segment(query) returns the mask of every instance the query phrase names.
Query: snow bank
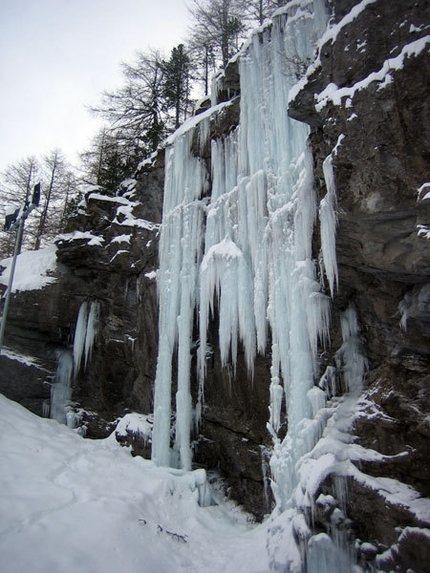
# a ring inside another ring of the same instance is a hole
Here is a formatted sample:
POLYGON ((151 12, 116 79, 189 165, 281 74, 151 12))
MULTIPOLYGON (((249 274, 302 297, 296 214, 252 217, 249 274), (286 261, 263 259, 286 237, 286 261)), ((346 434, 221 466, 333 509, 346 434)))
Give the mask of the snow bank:
POLYGON ((254 527, 248 523, 245 516, 225 503, 209 507, 199 507, 199 490, 206 481, 203 469, 193 472, 171 471, 157 467, 150 461, 131 456, 129 450, 119 446, 113 436, 105 440, 85 440, 72 430, 54 421, 40 418, 0 395, 0 538, 1 570, 8 573, 80 572, 127 573, 157 572, 162 573, 263 573, 269 570, 265 541, 265 526, 254 527))

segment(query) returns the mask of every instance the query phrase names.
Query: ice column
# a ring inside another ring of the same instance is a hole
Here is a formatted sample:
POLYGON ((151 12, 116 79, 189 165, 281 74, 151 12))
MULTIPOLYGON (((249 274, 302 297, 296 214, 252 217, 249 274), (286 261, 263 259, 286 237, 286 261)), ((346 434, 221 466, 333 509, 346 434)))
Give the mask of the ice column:
POLYGON ((100 312, 100 303, 97 301, 88 302, 84 301, 81 305, 78 314, 77 322, 75 327, 73 353, 74 373, 75 377, 78 375, 82 362, 83 357, 85 369, 91 357, 95 338, 97 334, 100 312))
POLYGON ((191 154, 193 130, 181 129, 172 145, 167 149, 164 205, 160 247, 160 266, 158 280, 160 297, 159 354, 155 387, 153 457, 158 464, 176 464, 175 454, 182 468, 189 468, 191 461, 189 438, 192 409, 190 394, 190 357, 194 311, 199 308, 199 343, 198 356, 200 379, 204 381, 207 350, 207 332, 211 315, 218 313, 221 360, 235 365, 239 344, 243 346, 248 367, 251 374, 256 353, 265 351, 270 327, 272 348, 270 427, 276 445, 270 468, 278 486, 275 492, 279 506, 285 507, 296 484, 295 461, 312 447, 319 435, 309 394, 317 374, 316 348, 329 337, 330 298, 323 293, 312 257, 312 234, 317 215, 316 199, 313 187, 312 158, 307 146, 308 127, 289 118, 287 113, 289 92, 306 66, 314 57, 315 39, 321 35, 328 23, 323 1, 290 2, 269 26, 254 34, 240 57, 241 107, 239 129, 211 143, 212 193, 205 204, 200 200, 205 184, 205 172, 200 161, 191 154), (172 361, 177 344, 178 367, 174 456, 170 448, 172 361), (282 423, 282 404, 287 404, 288 437, 282 443, 276 435, 282 423))
POLYGON ((92 301, 90 307, 87 323, 85 341, 85 366, 86 368, 91 358, 94 342, 98 331, 100 311, 100 303, 97 301, 92 301))
POLYGON ((190 390, 191 353, 193 323, 198 289, 198 271, 201 261, 204 202, 201 198, 205 187, 206 170, 203 162, 192 154, 193 135, 198 126, 180 134, 166 151, 166 172, 164 192, 163 217, 159 247, 160 265, 158 273, 159 305, 159 351, 155 384, 152 458, 159 465, 177 465, 188 470, 191 466, 190 432, 193 420, 190 390), (176 404, 175 442, 173 452, 170 447, 172 364, 177 347, 177 381, 176 404))
POLYGON ((321 201, 319 211, 321 234, 321 247, 324 265, 331 295, 333 296, 338 283, 338 273, 336 251, 336 229, 337 225, 336 204, 336 192, 333 167, 332 162, 332 156, 331 154, 323 161, 323 170, 327 191, 326 195, 321 201))
POLYGON ((72 393, 71 382, 73 370, 73 360, 72 353, 68 350, 57 351, 57 361, 58 359, 56 374, 51 389, 51 397, 50 418, 57 420, 59 423, 66 424, 66 407, 71 398, 72 393))
POLYGON ((81 305, 79 309, 78 316, 75 328, 74 339, 73 354, 73 358, 75 377, 79 371, 85 346, 85 339, 87 326, 88 314, 88 304, 85 300, 81 305))
POLYGON ((97 301, 88 302, 84 301, 79 308, 78 316, 75 328, 74 339, 73 352, 65 349, 57 352, 57 357, 58 363, 54 381, 51 387, 51 398, 50 417, 55 419, 61 423, 66 423, 66 407, 72 396, 72 386, 71 384, 73 373, 76 378, 79 371, 84 357, 84 366, 86 367, 91 357, 94 342, 97 332, 99 322, 100 308, 100 303, 97 301))
POLYGON ((343 313, 341 317, 341 328, 343 343, 341 347, 336 354, 336 359, 338 370, 342 372, 346 391, 354 395, 359 395, 362 390, 364 378, 368 368, 368 360, 364 351, 356 311, 353 305, 349 305, 343 313))
MULTIPOLYGON (((316 216, 316 198, 313 186, 312 156, 307 148, 308 127, 289 118, 287 114, 289 92, 306 66, 314 57, 314 41, 325 29, 327 21, 322 2, 289 3, 282 15, 275 18, 272 27, 255 36, 245 55, 240 61, 241 91, 241 114, 238 155, 238 178, 247 177, 252 182, 257 175, 265 182, 263 203, 266 209, 258 221, 265 227, 253 236, 252 231, 255 226, 248 230, 249 252, 253 252, 254 293, 260 295, 260 303, 254 295, 256 309, 267 296, 265 309, 272 336, 271 398, 269 427, 274 437, 274 453, 271 460, 271 470, 276 483, 274 491, 278 506, 282 509, 288 504, 297 481, 295 470, 296 461, 311 448, 319 437, 320 427, 313 420, 312 401, 308 398, 317 373, 316 354, 319 340, 323 342, 328 338, 330 315, 330 300, 321 290, 312 256, 312 237, 316 216), (282 442, 276 436, 281 423, 281 410, 283 401, 286 405, 288 424, 288 435, 282 442)), ((254 315, 261 317, 261 310, 254 315)))

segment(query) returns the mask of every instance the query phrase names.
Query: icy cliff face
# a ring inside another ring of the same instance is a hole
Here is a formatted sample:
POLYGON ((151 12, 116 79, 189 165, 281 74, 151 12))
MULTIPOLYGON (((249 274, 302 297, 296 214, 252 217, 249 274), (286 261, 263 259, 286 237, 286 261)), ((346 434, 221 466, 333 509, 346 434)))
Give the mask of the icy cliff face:
MULTIPOLYGON (((367 65, 368 76, 347 88, 328 82, 314 98, 319 71, 337 76, 352 74, 352 65, 329 71, 332 46, 337 40, 344 48, 349 29, 375 9, 376 1, 366 0, 356 3, 338 2, 335 18, 340 22, 327 30, 319 44, 319 55, 303 79, 296 83, 314 58, 316 42, 326 28, 328 18, 324 2, 292 2, 275 16, 273 23, 255 34, 239 56, 240 84, 240 126, 218 138, 210 127, 228 110, 230 103, 218 104, 182 128, 170 142, 161 237, 159 282, 160 304, 160 342, 155 394, 153 457, 155 462, 189 469, 192 461, 191 438, 204 408, 205 380, 209 362, 214 359, 208 331, 216 324, 220 361, 234 376, 240 357, 245 363, 252 379, 257 356, 262 353, 271 358, 267 427, 272 439, 270 466, 275 507, 268 529, 268 545, 274 569, 288 565, 288 570, 299 570, 306 565, 308 571, 351 571, 357 558, 367 564, 381 548, 357 544, 353 552, 351 522, 345 517, 351 506, 350 491, 373 491, 378 500, 394 499, 400 491, 409 524, 427 523, 425 515, 418 512, 408 487, 394 481, 374 480, 357 468, 361 465, 389 462, 384 453, 354 445, 355 426, 365 405, 362 394, 364 377, 369 368, 357 308, 364 299, 348 296, 348 288, 339 297, 342 281, 336 246, 339 213, 346 220, 337 187, 343 180, 338 171, 345 146, 345 133, 335 128, 337 119, 326 112, 332 106, 344 107, 351 112, 341 122, 353 127, 356 116, 351 108, 355 96, 370 91, 374 95, 374 82, 379 82, 378 92, 390 86, 393 70, 401 68, 406 60, 422 53, 427 43, 422 39, 396 51, 401 55, 391 65, 370 70, 381 53, 356 63, 360 76, 367 65), (196 157, 199 141, 201 150, 206 149, 208 134, 212 136, 209 166, 196 157), (287 118, 288 101, 292 115, 312 125, 313 160, 308 145, 309 127, 287 118), (335 298, 336 327, 331 326, 331 298, 335 298), (176 406, 171 411, 172 393, 176 393, 176 406), (197 375, 191 368, 197 353, 197 375), (314 180, 319 182, 318 197, 314 188, 314 180), (332 145, 324 144, 328 135, 332 145)), ((381 198, 372 190, 366 189, 364 201, 353 188, 344 205, 359 202, 369 214, 381 198)), ((406 298, 401 308, 404 320, 418 309, 418 303, 406 298)), ((409 456, 401 447, 394 454, 398 463, 409 456)), ((410 23, 409 33, 424 33, 418 24, 410 23)), ((373 250, 364 246, 360 260, 373 250)), ((378 567, 393 558, 380 557, 378 567)), ((362 51, 367 42, 355 45, 362 51)), ((420 226, 418 236, 426 235, 420 226)))
MULTIPOLYGON (((364 338, 358 343, 365 348, 370 369, 362 395, 351 413, 352 425, 348 434, 357 445, 347 472, 348 495, 345 504, 354 522, 354 535, 359 538, 378 541, 373 549, 357 546, 358 559, 364 567, 374 551, 377 570, 425 571, 430 547, 419 527, 430 527, 428 497, 430 492, 428 463, 429 449, 427 423, 430 407, 428 386, 429 358, 428 298, 430 253, 423 230, 429 219, 429 204, 422 200, 430 176, 428 157, 428 113, 429 35, 430 15, 428 2, 386 2, 367 0, 348 2, 340 0, 334 3, 333 23, 321 39, 319 57, 301 82, 290 94, 290 114, 313 126, 311 136, 318 196, 322 198, 329 192, 326 158, 330 155, 336 189, 336 210, 338 217, 336 248, 339 285, 333 304, 332 339, 338 347, 344 330, 341 316, 351 302, 356 307, 364 338)), ((335 480, 327 476, 321 489, 326 494, 336 490, 335 480)), ((316 525, 328 524, 320 510, 316 525)), ((324 247, 323 227, 319 243, 324 247)))
MULTIPOLYGON (((211 115, 223 113, 222 104, 182 128, 167 151, 166 176, 160 246, 159 290, 160 294, 160 339, 154 408, 153 460, 162 465, 177 464, 189 470, 191 462, 190 436, 194 424, 198 422, 204 395, 208 327, 211 316, 219 316, 219 342, 222 364, 235 367, 239 345, 243 347, 248 370, 252 373, 256 352, 266 352, 269 327, 271 334, 272 370, 270 428, 276 442, 283 399, 285 394, 291 437, 300 421, 311 416, 311 405, 306 393, 313 385, 316 372, 316 351, 318 340, 327 338, 330 300, 317 278, 311 243, 317 207, 313 190, 312 160, 307 147, 308 130, 305 125, 289 120, 287 113, 288 91, 296 83, 299 67, 314 57, 316 39, 325 29, 328 16, 323 2, 295 2, 275 18, 273 25, 254 35, 240 57, 241 99, 240 126, 230 134, 211 143, 211 173, 206 173, 204 163, 193 155, 192 142, 196 131, 204 142, 211 115), (193 323, 199 311, 198 365, 200 385, 197 401, 193 406, 190 388, 191 351, 193 344, 193 323), (176 397, 175 446, 170 450, 172 363, 177 349, 178 368, 176 397), (209 178, 211 182, 210 196, 206 189, 209 178)), ((285 503, 292 491, 279 487, 280 495, 285 503)))
MULTIPOLYGON (((258 32, 219 80, 214 107, 189 122, 169 142, 166 152, 165 206, 158 282, 161 305, 154 455, 157 462, 188 468, 193 458, 206 467, 222 469, 233 497, 260 518, 272 511, 264 523, 273 571, 350 571, 357 561, 364 571, 427 571, 430 554, 430 464, 430 396, 428 387, 430 322, 430 222, 428 133, 429 9, 428 1, 336 0, 328 3, 333 12, 327 29, 318 42, 318 57, 296 84, 315 52, 303 43, 317 41, 321 3, 293 2, 268 26, 258 32), (262 491, 275 497, 263 506, 262 491), (288 119, 287 113, 305 124, 288 119)), ((55 372, 54 350, 72 350, 74 333, 79 370, 71 398, 99 420, 90 436, 105 436, 125 408, 148 414, 157 355, 157 310, 154 275, 164 176, 164 151, 142 164, 136 180, 112 198, 89 193, 77 232, 58 240, 58 281, 39 291, 23 291, 13 298, 7 335, 8 354, 0 357, 0 390, 41 414, 50 387, 42 382, 55 372), (95 339, 88 337, 89 309, 74 332, 82 301, 100 301, 99 327, 95 339)), ((60 405, 59 416, 64 421, 64 402, 70 398, 70 355, 64 356, 57 372, 53 402, 60 405)))
MULTIPOLYGON (((230 104, 221 104, 184 126, 172 141, 167 153, 163 219, 161 228, 159 284, 160 306, 159 355, 155 388, 152 456, 155 463, 191 469, 191 436, 204 404, 204 386, 209 349, 207 335, 212 318, 217 320, 221 363, 235 371, 239 349, 243 351, 251 378, 257 353, 268 353, 272 356, 269 409, 267 426, 274 442, 270 465, 276 507, 268 543, 274 562, 290 562, 292 568, 300 568, 301 558, 295 542, 295 528, 302 518, 307 538, 311 535, 303 515, 312 511, 312 501, 321 480, 349 458, 343 454, 329 453, 326 445, 303 462, 321 437, 328 418, 338 411, 340 425, 346 432, 351 406, 325 407, 331 391, 329 370, 318 387, 319 376, 318 349, 328 342, 330 323, 330 298, 337 286, 337 266, 335 252, 336 221, 335 210, 336 194, 330 155, 325 162, 327 194, 318 206, 313 185, 313 166, 307 140, 309 133, 307 126, 287 118, 288 91, 297 83, 300 67, 314 58, 316 40, 326 28, 328 17, 324 2, 293 2, 275 17, 273 24, 255 34, 240 56, 241 99, 239 128, 211 143, 211 172, 206 171, 204 162, 193 154, 193 140, 203 141, 210 131, 207 124, 230 104), (312 240, 318 212, 323 238, 319 267, 313 255, 312 240), (198 393, 191 394, 191 355, 197 346, 198 393), (172 387, 177 392, 174 414, 173 443, 171 447, 172 387), (281 418, 288 417, 288 435, 280 436, 281 418), (173 361, 177 363, 177 380, 173 380, 173 361), (193 325, 198 323, 198 337, 193 331, 193 325)), ((367 364, 358 345, 359 329, 355 312, 352 306, 344 316, 343 344, 339 352, 346 391, 358 396, 367 364)), ((309 560, 319 564, 319 555, 330 555, 325 571, 337 560, 351 561, 340 534, 338 542, 316 537, 309 545, 309 560)))

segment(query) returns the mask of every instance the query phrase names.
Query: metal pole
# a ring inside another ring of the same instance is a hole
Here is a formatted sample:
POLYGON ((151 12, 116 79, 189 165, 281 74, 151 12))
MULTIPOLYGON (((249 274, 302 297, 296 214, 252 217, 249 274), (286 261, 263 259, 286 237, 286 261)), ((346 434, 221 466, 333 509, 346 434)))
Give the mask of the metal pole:
POLYGON ((8 224, 7 219, 5 225, 6 230, 17 228, 16 227, 18 221, 18 230, 15 242, 13 258, 10 270, 9 281, 6 294, 4 307, 0 327, 0 356, 2 351, 5 327, 12 291, 13 280, 16 266, 17 257, 20 252, 24 228, 25 220, 33 209, 38 208, 40 197, 40 182, 34 186, 34 188, 31 203, 28 202, 28 193, 27 193, 24 206, 20 209, 13 225, 8 224))
POLYGON ((10 270, 9 281, 6 294, 5 303, 1 320, 0 331, 0 354, 1 356, 5 328, 12 290, 13 280, 14 276, 17 257, 23 233, 25 217, 24 212, 19 215, 19 223, 17 235, 14 248, 14 253, 10 270))

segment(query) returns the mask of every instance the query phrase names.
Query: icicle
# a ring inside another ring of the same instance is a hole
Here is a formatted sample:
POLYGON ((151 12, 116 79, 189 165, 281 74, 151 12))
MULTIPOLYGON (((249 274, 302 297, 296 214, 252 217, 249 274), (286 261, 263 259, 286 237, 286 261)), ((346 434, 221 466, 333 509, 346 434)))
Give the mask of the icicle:
POLYGON ((91 358, 94 341, 96 336, 99 323, 100 307, 100 303, 96 301, 92 301, 90 306, 90 310, 88 316, 85 339, 85 368, 86 368, 91 358))
POLYGON ((338 285, 338 273, 336 253, 336 229, 337 225, 336 204, 336 191, 334 179, 334 174, 332 162, 332 156, 331 154, 323 161, 323 171, 327 189, 327 195, 321 200, 319 214, 321 225, 321 246, 324 264, 331 295, 333 296, 334 292, 338 285))
POLYGON ((341 347, 336 354, 336 358, 339 369, 343 372, 344 383, 347 391, 356 394, 361 392, 365 375, 368 369, 368 361, 363 352, 359 326, 356 311, 351 304, 344 312, 341 317, 341 327, 343 343, 341 347))
MULTIPOLYGON (((198 290, 198 271, 201 260, 204 203, 200 200, 205 188, 206 174, 204 163, 192 155, 194 127, 178 136, 166 151, 166 172, 164 193, 163 216, 159 248, 160 266, 158 273, 159 307, 159 351, 155 384, 152 458, 159 465, 170 465, 175 457, 183 469, 191 469, 190 435, 192 424, 192 409, 190 393, 190 381, 192 330, 198 290), (173 458, 170 443, 172 362, 176 346, 178 354, 178 378, 177 382, 175 438, 173 458)), ((207 134, 207 125, 202 131, 207 134)))
POLYGON ((318 385, 326 394, 329 399, 337 394, 336 373, 337 371, 335 367, 328 365, 324 373, 321 377, 318 385))
POLYGON ((89 303, 85 301, 81 304, 78 314, 74 337, 73 355, 74 369, 74 377, 78 375, 81 365, 83 356, 85 357, 84 364, 84 368, 86 368, 91 358, 92 351, 98 328, 100 312, 100 303, 96 301, 89 303))
POLYGON ((73 370, 73 358, 71 352, 67 350, 57 351, 57 361, 58 359, 57 369, 53 383, 51 387, 51 402, 50 417, 56 420, 60 423, 65 424, 66 422, 66 412, 65 408, 70 400, 72 393, 71 382, 73 370))
POLYGON ((81 305, 79 311, 74 336, 73 357, 75 377, 76 377, 79 371, 82 359, 85 346, 85 341, 87 326, 88 309, 88 305, 85 300, 81 305))

